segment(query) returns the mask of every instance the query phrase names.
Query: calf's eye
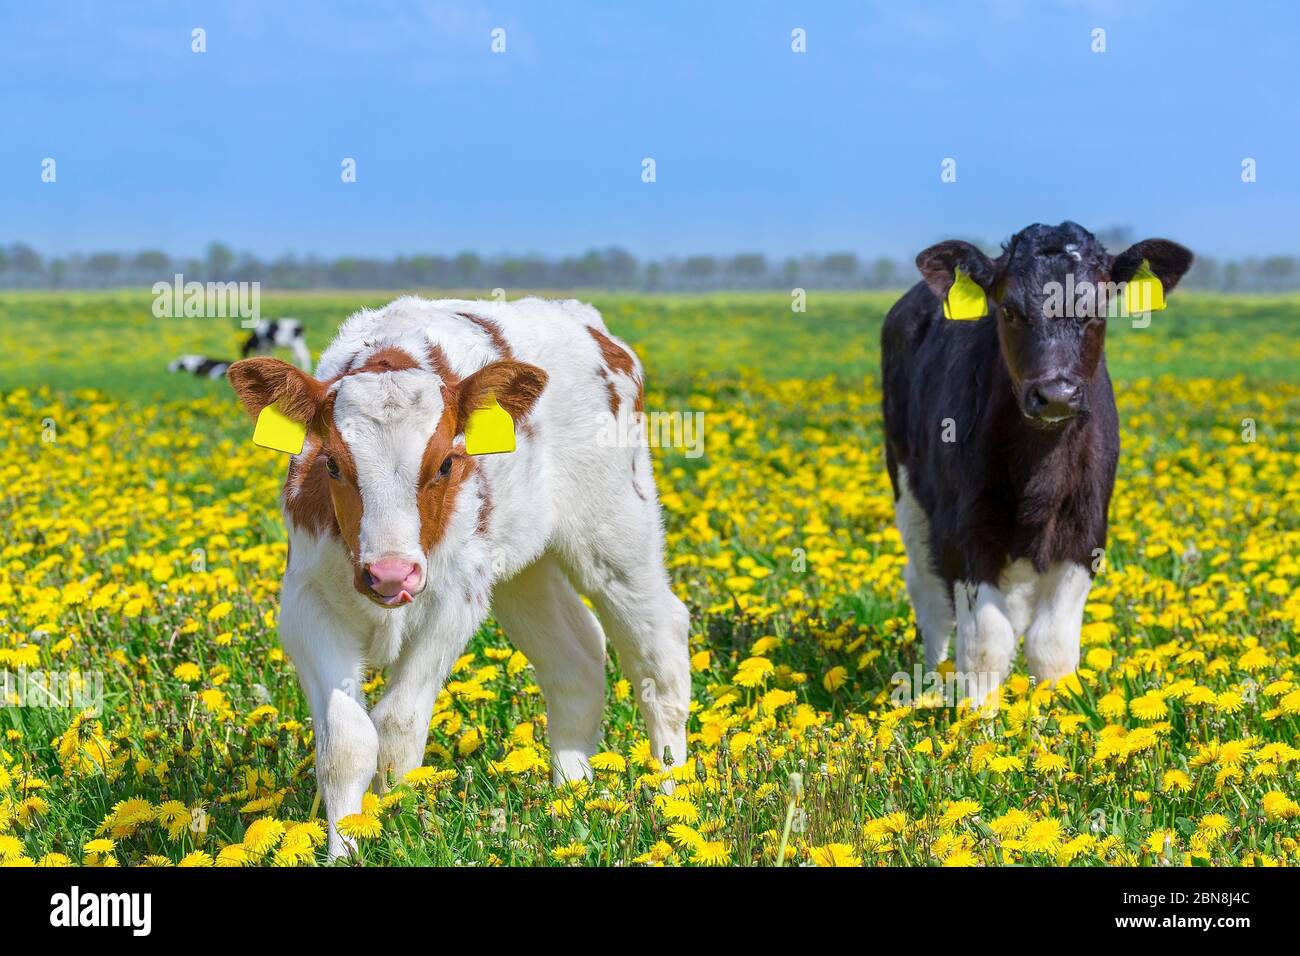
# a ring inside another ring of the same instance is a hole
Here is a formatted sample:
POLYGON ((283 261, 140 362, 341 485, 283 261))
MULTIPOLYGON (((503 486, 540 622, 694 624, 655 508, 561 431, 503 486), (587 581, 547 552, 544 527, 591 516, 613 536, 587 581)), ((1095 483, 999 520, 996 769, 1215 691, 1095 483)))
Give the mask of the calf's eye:
POLYGON ((450 472, 452 468, 453 460, 451 456, 447 456, 442 463, 439 469, 439 475, 442 477, 446 477, 450 472))
POLYGON ((326 468, 330 477, 337 480, 341 477, 341 472, 336 460, 328 456, 326 458, 326 468))

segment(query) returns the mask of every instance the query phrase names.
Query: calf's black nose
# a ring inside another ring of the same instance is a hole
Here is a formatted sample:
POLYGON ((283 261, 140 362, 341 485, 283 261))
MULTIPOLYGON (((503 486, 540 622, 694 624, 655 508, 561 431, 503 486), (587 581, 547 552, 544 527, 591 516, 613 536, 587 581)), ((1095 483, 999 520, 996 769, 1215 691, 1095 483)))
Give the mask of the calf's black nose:
POLYGON ((1026 413, 1035 418, 1046 421, 1053 421, 1067 419, 1075 416, 1082 408, 1082 389, 1078 383, 1065 378, 1059 378, 1036 384, 1028 389, 1025 402, 1026 413))

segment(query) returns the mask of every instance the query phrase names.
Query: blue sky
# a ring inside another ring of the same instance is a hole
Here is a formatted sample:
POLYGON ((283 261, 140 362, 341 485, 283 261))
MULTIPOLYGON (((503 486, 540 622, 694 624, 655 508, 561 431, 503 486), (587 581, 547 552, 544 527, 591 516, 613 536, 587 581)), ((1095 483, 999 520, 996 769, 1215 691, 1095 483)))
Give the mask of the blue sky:
POLYGON ((1094 229, 1126 223, 1139 235, 1168 235, 1212 255, 1300 252, 1298 4, 1294 3, 1107 2, 673 2, 314 2, 9 2, 0 8, 0 242, 25 241, 45 253, 150 248, 192 255, 214 238, 265 256, 454 252, 566 254, 616 243, 639 255, 757 251, 775 255, 842 250, 907 256, 941 237, 999 239, 1029 222, 1074 219, 1094 229), (356 158, 358 182, 340 183, 342 158, 356 158), (1242 157, 1258 161, 1258 182, 1241 183, 1242 157), (957 159, 957 183, 940 183, 940 162, 957 159), (57 159, 57 183, 39 181, 44 157, 57 159), (190 52, 193 27, 207 30, 207 53, 190 52), (1106 29, 1107 53, 1090 52, 1092 28, 1106 29), (790 52, 794 27, 807 31, 807 54, 790 52), (656 159, 657 183, 641 182, 642 158, 656 159), (490 32, 505 29, 507 52, 492 54, 490 32))

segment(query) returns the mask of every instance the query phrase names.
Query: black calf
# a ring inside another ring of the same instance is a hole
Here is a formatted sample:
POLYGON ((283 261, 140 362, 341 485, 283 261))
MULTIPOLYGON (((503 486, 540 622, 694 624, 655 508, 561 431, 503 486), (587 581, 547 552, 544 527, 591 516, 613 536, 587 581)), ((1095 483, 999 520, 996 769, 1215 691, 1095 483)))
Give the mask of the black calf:
POLYGON ((1090 232, 1068 221, 1058 226, 1033 225, 1015 234, 994 261, 966 242, 948 241, 924 250, 915 261, 925 281, 914 286, 889 312, 882 333, 882 380, 887 464, 897 499, 901 466, 905 467, 911 492, 929 520, 929 555, 908 554, 910 562, 924 561, 942 578, 951 602, 955 581, 995 584, 1008 564, 1024 557, 1039 574, 1061 561, 1092 567, 1106 540, 1107 516, 1119 451, 1118 415, 1103 353, 1107 301, 1117 297, 1115 285, 1132 279, 1145 262, 1167 293, 1190 266, 1192 253, 1172 241, 1145 240, 1112 258, 1090 232), (945 318, 942 305, 958 269, 987 294, 989 314, 973 322, 945 318), (1064 302, 1061 290, 1093 290, 1074 299, 1064 302))

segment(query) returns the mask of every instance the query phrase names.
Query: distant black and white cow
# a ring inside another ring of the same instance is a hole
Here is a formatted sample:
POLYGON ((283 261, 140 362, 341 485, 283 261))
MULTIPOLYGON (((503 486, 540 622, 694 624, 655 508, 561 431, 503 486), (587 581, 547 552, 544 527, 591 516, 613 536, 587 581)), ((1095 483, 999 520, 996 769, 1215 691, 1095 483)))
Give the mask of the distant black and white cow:
POLYGON ((1191 265, 1192 254, 1180 245, 1160 239, 1145 240, 1112 257, 1089 231, 1068 221, 1058 226, 1032 225, 1014 235, 995 260, 965 241, 945 241, 920 252, 916 261, 923 278, 888 312, 882 332, 882 387, 887 466, 895 494, 896 519, 908 557, 905 579, 930 669, 947 658, 949 638, 956 624, 955 666, 961 686, 991 690, 1008 674, 1021 635, 1028 669, 1037 679, 1054 680, 1077 669, 1083 608, 1106 541, 1108 512, 1119 452, 1118 415, 1103 352, 1106 324, 1104 304, 1089 310, 1093 315, 1060 315, 1060 288, 1113 290, 1138 274, 1153 274, 1169 292, 1191 265), (987 314, 973 322, 945 318, 944 301, 956 281, 987 300, 987 314))
MULTIPOLYGON (((241 358, 267 353, 277 346, 292 350, 295 364, 304 371, 311 371, 311 357, 306 343, 302 322, 291 317, 274 320, 260 320, 252 330, 241 351, 241 358)), ((216 359, 203 355, 191 354, 180 356, 169 364, 169 371, 178 372, 185 371, 200 377, 223 378, 231 364, 230 360, 216 359)))
POLYGON ((231 364, 230 360, 215 359, 199 354, 186 354, 178 357, 168 364, 168 370, 172 372, 187 372, 199 377, 218 379, 223 378, 231 364))

